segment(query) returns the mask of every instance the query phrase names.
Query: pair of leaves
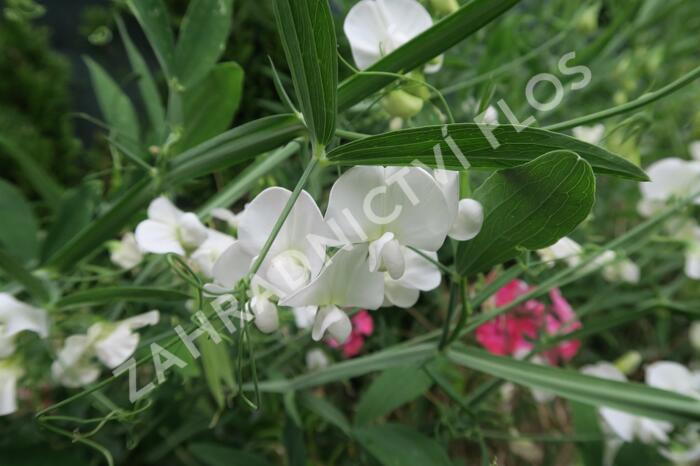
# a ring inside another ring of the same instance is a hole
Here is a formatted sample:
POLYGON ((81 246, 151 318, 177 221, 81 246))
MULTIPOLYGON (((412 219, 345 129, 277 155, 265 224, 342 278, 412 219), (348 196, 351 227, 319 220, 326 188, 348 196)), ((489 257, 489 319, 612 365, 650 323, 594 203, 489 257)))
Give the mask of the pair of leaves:
POLYGON ((168 12, 162 0, 128 0, 129 7, 140 23, 166 76, 170 79, 176 79, 179 85, 187 89, 205 77, 216 63, 225 49, 225 45, 230 29, 233 0, 194 0, 190 2, 186 14, 182 21, 177 45, 170 24, 168 12))
POLYGON ((306 125, 318 144, 326 145, 334 135, 337 106, 336 92, 338 79, 337 60, 337 48, 334 25, 327 0, 273 0, 276 23, 292 76, 295 89, 306 125))

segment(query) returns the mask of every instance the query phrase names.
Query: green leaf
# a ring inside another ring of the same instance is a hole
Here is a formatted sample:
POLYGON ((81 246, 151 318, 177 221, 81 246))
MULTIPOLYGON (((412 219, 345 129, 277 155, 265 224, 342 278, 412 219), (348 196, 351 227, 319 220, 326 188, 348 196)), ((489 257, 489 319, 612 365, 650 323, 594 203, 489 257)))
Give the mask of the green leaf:
POLYGON ((169 22, 169 15, 163 0, 127 0, 127 3, 132 12, 139 22, 160 64, 162 69, 168 78, 172 78, 174 74, 175 49, 174 38, 169 22))
POLYGON ((270 466, 270 463, 262 457, 245 451, 207 442, 208 443, 194 443, 189 445, 189 452, 199 461, 206 466, 270 466))
POLYGON ((117 17, 116 22, 126 50, 131 67, 137 76, 139 90, 152 129, 155 133, 157 142, 162 143, 165 120, 165 112, 162 101, 153 77, 146 62, 141 54, 132 41, 124 24, 121 18, 117 17))
POLYGON ((422 396, 432 385, 432 380, 419 366, 406 366, 386 370, 375 379, 364 394, 357 405, 357 411, 354 422, 358 425, 364 425, 377 418, 386 415, 402 405, 422 396))
POLYGON ((217 343, 205 335, 198 340, 197 344, 201 353, 201 361, 208 387, 220 410, 225 407, 225 387, 231 393, 236 393, 237 389, 232 364, 232 358, 227 349, 226 343, 223 342, 217 343))
POLYGON ((291 418, 287 417, 284 425, 283 434, 283 442, 286 450, 287 464, 290 466, 307 466, 307 460, 306 449, 304 441, 304 433, 294 422, 291 418))
POLYGON ((34 275, 21 264, 12 256, 7 253, 4 249, 0 248, 0 270, 4 271, 8 277, 15 280, 23 286, 25 290, 43 303, 48 302, 50 294, 47 285, 40 279, 34 275))
POLYGON ((176 73, 179 83, 186 88, 196 83, 207 75, 223 53, 230 30, 233 0, 191 0, 186 13, 181 23, 175 54, 176 73))
POLYGON ((65 309, 68 308, 125 301, 147 302, 148 301, 184 301, 190 298, 189 294, 174 290, 134 286, 116 286, 112 287, 96 288, 76 292, 62 298, 56 303, 56 307, 65 309))
POLYGON ((307 127, 320 145, 326 145, 334 135, 337 106, 336 92, 338 79, 337 48, 334 25, 327 0, 273 0, 276 22, 293 80, 294 86, 307 127))
POLYGON ((700 420, 700 401, 675 393, 650 387, 643 384, 608 380, 582 374, 571 370, 536 364, 507 357, 495 356, 483 350, 454 345, 447 353, 448 358, 455 363, 514 383, 548 391, 567 399, 594 406, 606 406, 638 415, 681 423, 689 421, 696 422, 700 420))
POLYGON ((657 446, 636 441, 634 442, 628 442, 624 443, 617 452, 613 464, 616 466, 671 466, 674 464, 684 464, 682 463, 672 463, 661 455, 657 446))
POLYGON ((458 273, 466 276, 485 271, 492 267, 516 256, 520 248, 535 250, 552 244, 575 229, 589 214, 595 199, 595 178, 589 164, 571 151, 554 151, 541 156, 522 166, 499 171, 490 176, 473 194, 473 198, 482 204, 484 211, 484 220, 481 232, 471 241, 460 243, 456 260, 458 273))
POLYGON ((138 119, 131 101, 104 69, 89 57, 83 57, 88 68, 99 107, 104 118, 110 127, 113 137, 133 153, 138 154, 140 137, 138 119))
POLYGON ((41 249, 41 261, 44 262, 64 244, 71 240, 75 235, 88 225, 99 202, 101 184, 97 181, 85 183, 81 186, 66 193, 62 200, 56 216, 48 231, 41 249))
POLYGON ((444 449, 438 443, 407 426, 395 424, 386 424, 379 426, 367 427, 354 430, 354 436, 363 447, 384 466, 449 466, 453 465, 444 449))
MULTIPOLYGON (((521 0, 475 0, 467 3, 456 12, 444 18, 425 31, 381 59, 366 70, 397 73, 410 71, 430 61, 480 29, 498 17, 521 0)), ((346 109, 389 84, 396 78, 358 73, 340 83, 338 90, 338 106, 340 110, 346 109)))
POLYGON ((0 230, 0 244, 13 256, 25 263, 35 259, 38 253, 38 240, 37 236, 38 230, 37 222, 31 206, 20 191, 13 185, 0 179, 0 216, 3 220, 4 225, 0 230))
POLYGON ((579 436, 601 437, 601 441, 582 442, 578 442, 577 445, 582 459, 585 466, 600 466, 603 462, 603 453, 604 447, 603 438, 603 434, 600 428, 598 412, 596 408, 577 402, 570 402, 572 420, 575 432, 579 436))
POLYGON ((337 427, 347 435, 350 435, 351 427, 349 422, 345 415, 335 406, 329 402, 324 398, 316 396, 310 393, 306 392, 301 397, 302 404, 308 409, 329 423, 337 427))
POLYGON ((201 81, 183 94, 184 130, 180 141, 177 146, 179 151, 183 151, 203 142, 223 132, 229 128, 239 105, 242 96, 244 73, 241 67, 235 62, 227 62, 215 66, 205 79, 201 81))
POLYGON ((499 144, 495 149, 476 123, 459 123, 448 125, 419 127, 390 132, 354 141, 336 148, 327 154, 328 160, 337 165, 385 165, 398 166, 409 165, 417 161, 431 167, 463 170, 467 168, 488 169, 513 167, 530 161, 549 151, 566 150, 576 152, 598 172, 643 181, 648 179, 645 173, 634 164, 597 146, 586 143, 566 135, 535 128, 518 128, 508 125, 501 125, 493 130, 493 135, 499 144))

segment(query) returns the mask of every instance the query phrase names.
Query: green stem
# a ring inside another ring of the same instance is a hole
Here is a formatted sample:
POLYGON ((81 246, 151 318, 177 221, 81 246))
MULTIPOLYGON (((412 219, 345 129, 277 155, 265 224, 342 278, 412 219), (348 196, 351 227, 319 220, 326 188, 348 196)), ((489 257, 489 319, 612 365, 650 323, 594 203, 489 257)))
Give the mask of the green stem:
POLYGON ((637 99, 627 103, 598 112, 569 120, 544 127, 544 129, 552 131, 560 131, 583 125, 597 122, 608 118, 635 110, 664 97, 692 82, 700 76, 700 65, 677 80, 661 88, 656 91, 645 94, 637 99))

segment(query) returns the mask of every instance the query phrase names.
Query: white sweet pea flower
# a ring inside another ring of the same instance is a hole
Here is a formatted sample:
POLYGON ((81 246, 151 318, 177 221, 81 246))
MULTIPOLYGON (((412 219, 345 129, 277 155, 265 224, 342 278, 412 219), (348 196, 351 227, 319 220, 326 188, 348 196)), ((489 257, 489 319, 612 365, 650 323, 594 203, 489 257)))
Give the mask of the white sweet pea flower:
POLYGON ((605 132, 605 127, 601 124, 597 124, 590 126, 580 126, 573 128, 573 135, 578 139, 584 142, 595 145, 599 144, 603 137, 605 132))
MULTIPOLYGON (((652 181, 640 184, 642 199, 638 207, 639 213, 644 216, 652 215, 669 200, 673 198, 689 196, 700 187, 700 161, 689 161, 676 158, 667 158, 656 162, 649 166, 647 172, 652 181)), ((700 206, 700 195, 693 201, 700 206)))
POLYGON ((602 273, 603 277, 608 281, 613 283, 618 282, 623 282, 633 284, 639 283, 640 277, 640 270, 637 264, 628 259, 618 259, 605 266, 602 273))
MULTIPOLYGON (((600 407, 599 412, 606 428, 625 442, 631 442, 637 439, 644 443, 667 443, 669 439, 668 435, 674 427, 671 423, 638 416, 607 407, 600 407)), ((588 375, 623 382, 627 381, 625 375, 613 364, 606 362, 602 362, 582 368, 582 372, 588 375)))
POLYGON ((307 329, 312 327, 313 325, 317 309, 317 306, 303 306, 301 307, 296 307, 292 308, 293 313, 296 326, 301 329, 307 329))
POLYGON ((19 301, 10 294, 6 293, 0 293, 0 359, 8 357, 14 353, 15 349, 15 338, 20 332, 29 331, 36 333, 42 338, 48 337, 48 316, 46 311, 29 305, 19 301))
POLYGON ((451 238, 460 241, 466 241, 474 238, 480 231, 483 224, 484 216, 483 209, 480 203, 473 199, 466 198, 460 200, 459 172, 448 170, 435 169, 433 173, 436 182, 442 191, 447 203, 448 213, 451 220, 451 225, 448 235, 451 238))
POLYGON ((0 360, 0 416, 9 415, 17 410, 17 385, 18 379, 22 377, 24 373, 23 369, 13 362, 8 360, 0 360))
POLYGON ((85 335, 73 335, 66 338, 63 348, 58 352, 57 359, 51 367, 53 377, 65 387, 75 388, 87 385, 97 380, 101 369, 99 365, 94 361, 94 357, 109 368, 114 369, 127 360, 136 351, 140 338, 139 334, 132 331, 143 327, 157 324, 159 320, 159 311, 153 310, 115 323, 107 322, 102 322, 94 324, 90 327, 85 335))
POLYGON ((325 368, 329 365, 330 361, 328 357, 324 351, 320 349, 317 348, 307 351, 305 359, 308 371, 314 371, 325 368))
POLYGON ((570 267, 574 267, 580 263, 583 250, 580 244, 568 237, 562 237, 557 242, 550 246, 539 250, 537 252, 543 262, 550 266, 554 266, 554 263, 559 260, 564 260, 570 267))
POLYGON ((226 222, 230 228, 237 229, 240 220, 238 215, 227 209, 223 208, 215 208, 210 211, 213 218, 226 222))
POLYGON ((312 338, 318 342, 326 333, 342 344, 351 334, 352 325, 346 313, 339 308, 348 306, 369 309, 376 309, 382 305, 384 277, 382 273, 368 271, 368 255, 367 246, 359 245, 337 251, 317 276, 309 284, 282 300, 281 305, 301 307, 306 306, 318 306, 312 331, 312 338))
POLYGON ((140 264, 143 258, 143 253, 140 248, 133 233, 129 232, 122 236, 121 240, 111 242, 109 246, 110 252, 110 258, 113 263, 126 270, 132 269, 133 268, 140 264))
POLYGON ((200 246, 208 237, 208 230, 194 213, 186 213, 178 209, 166 198, 161 196, 152 201, 148 209, 148 219, 141 222, 137 227, 135 233, 136 240, 142 251, 158 254, 174 253, 184 255, 200 246))
MULTIPOLYGON (((353 6, 347 15, 344 24, 344 31, 350 43, 353 57, 357 66, 362 70, 368 68, 384 56, 392 52, 433 25, 432 18, 426 9, 415 0, 361 0, 353 6)), ((441 55, 425 67, 425 72, 432 73, 439 71, 442 64, 441 55)))
POLYGON ((205 276, 209 277, 213 277, 213 268, 215 263, 221 256, 235 241, 233 237, 219 232, 215 230, 209 229, 207 239, 192 253, 191 258, 194 263, 205 276))
MULTIPOLYGON (((383 306, 389 306, 393 305, 398 307, 409 308, 415 305, 419 297, 420 291, 429 291, 438 287, 441 281, 441 274, 438 268, 432 263, 414 251, 407 248, 403 248, 403 254, 406 259, 406 269, 404 274, 398 279, 394 279, 387 273, 384 274, 384 301, 383 306)), ((428 256, 437 262, 437 254, 434 252, 424 252, 428 256)))
POLYGON ((693 373, 684 366, 678 363, 669 361, 658 361, 645 367, 645 382, 652 387, 675 392, 691 397, 700 399, 700 380, 697 374, 693 373))
POLYGON ((330 193, 326 220, 331 227, 340 229, 345 236, 342 240, 352 244, 367 243, 369 255, 368 269, 373 272, 388 272, 394 280, 400 278, 405 271, 406 259, 401 252, 406 250, 400 246, 410 246, 427 251, 437 251, 444 242, 454 220, 446 199, 432 175, 422 168, 361 166, 356 166, 344 173, 334 184, 330 193))

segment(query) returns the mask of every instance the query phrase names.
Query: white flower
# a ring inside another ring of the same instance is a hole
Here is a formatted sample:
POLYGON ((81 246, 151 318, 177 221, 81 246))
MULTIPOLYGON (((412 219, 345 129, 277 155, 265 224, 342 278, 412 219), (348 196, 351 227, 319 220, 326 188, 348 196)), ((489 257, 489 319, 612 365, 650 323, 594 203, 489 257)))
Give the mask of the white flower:
MULTIPOLYGON (((278 324, 277 311, 273 301, 277 298, 283 298, 304 286, 321 270, 325 257, 325 245, 316 238, 328 238, 332 236, 314 200, 306 191, 302 191, 295 203, 253 280, 248 306, 256 317, 255 323, 260 330, 267 333, 275 330, 278 324)), ((207 290, 213 292, 230 291, 248 272, 255 257, 259 255, 285 205, 292 193, 284 188, 274 187, 265 190, 249 203, 239 217, 238 238, 221 256, 213 266, 214 283, 207 285, 207 290)))
MULTIPOLYGON (((403 253, 406 260, 406 270, 402 277, 398 279, 392 279, 388 273, 384 273, 384 306, 388 306, 393 305, 398 307, 407 308, 412 307, 418 300, 420 291, 428 291, 437 288, 441 281, 441 274, 438 268, 432 263, 414 251, 404 248, 403 253)), ((437 262, 437 254, 434 252, 425 252, 423 253, 437 262)))
POLYGON ((292 309, 294 315, 295 323, 299 329, 307 329, 312 327, 315 317, 317 309, 317 306, 304 306, 300 307, 296 307, 292 308, 292 309))
POLYGON ((351 333, 352 326, 349 317, 339 307, 349 306, 367 309, 377 309, 383 302, 383 284, 384 280, 382 272, 368 272, 368 255, 366 246, 358 245, 350 249, 340 249, 329 261, 313 281, 293 294, 282 300, 280 304, 291 306, 320 306, 316 314, 312 331, 312 338, 317 341, 321 339, 327 331, 339 344, 344 342, 351 333))
POLYGON ((95 357, 110 369, 116 368, 129 358, 136 351, 140 338, 139 334, 132 331, 143 327, 156 324, 159 320, 159 311, 153 310, 115 323, 105 322, 96 323, 90 327, 85 335, 73 335, 66 338, 63 348, 58 352, 57 359, 52 365, 51 370, 54 378, 66 387, 76 388, 92 383, 99 377, 100 367, 92 358, 95 357))
POLYGON ((578 139, 584 142, 595 145, 599 144, 603 137, 605 132, 605 127, 601 124, 596 124, 592 126, 580 126, 573 128, 573 135, 578 139))
POLYGON ((689 144, 689 151, 691 155, 691 157, 695 160, 700 161, 700 141, 694 141, 689 144))
POLYGON ((478 201, 466 198, 460 200, 459 172, 448 170, 443 170, 437 169, 433 171, 434 179, 446 198, 448 213, 451 220, 451 226, 447 236, 459 241, 466 241, 475 237, 480 231, 483 224, 484 216, 483 209, 481 205, 478 201))
POLYGON ((624 282, 632 284, 635 284, 639 283, 640 277, 640 269, 635 263, 628 259, 617 259, 604 267, 602 274, 605 279, 610 282, 624 282))
MULTIPOLYGON (((631 442, 636 439, 646 443, 653 443, 657 442, 666 443, 669 439, 668 434, 673 429, 673 425, 664 421, 655 420, 630 414, 614 409, 606 407, 600 407, 599 411, 605 426, 620 438, 626 442, 631 442)), ((625 375, 613 364, 606 362, 600 362, 600 363, 582 368, 582 372, 588 375, 623 382, 627 381, 625 375)))
MULTIPOLYGON (((647 173, 652 181, 640 184, 642 200, 638 206, 639 213, 644 216, 652 215, 667 201, 673 198, 689 196, 700 187, 700 161, 688 161, 677 158, 667 158, 656 162, 647 168, 647 173)), ((694 203, 700 205, 700 196, 694 199, 694 203)))
POLYGON ((307 352, 305 358, 308 371, 313 371, 325 368, 329 365, 329 359, 325 352, 321 349, 315 348, 307 352))
POLYGON ((166 197, 158 197, 150 203, 148 210, 148 219, 141 222, 137 227, 135 233, 136 240, 140 248, 146 252, 161 254, 172 253, 183 255, 201 245, 208 237, 207 229, 194 213, 186 213, 178 209, 166 197))
POLYGON ((212 217, 227 223, 229 227, 236 229, 238 228, 239 220, 239 216, 227 209, 223 208, 213 208, 211 212, 212 217))
POLYGON ((234 243, 235 239, 228 235, 219 232, 215 230, 209 229, 207 238, 191 255, 192 260, 205 276, 209 277, 213 277, 213 268, 215 263, 228 248, 234 243))
POLYGON ((652 387, 675 392, 688 396, 700 399, 700 379, 698 379, 698 375, 693 373, 684 366, 678 363, 669 361, 659 361, 648 365, 645 369, 645 382, 652 387))
POLYGON ((143 253, 140 248, 133 233, 130 232, 123 235, 120 241, 115 241, 110 244, 110 257, 111 261, 120 267, 127 270, 136 266, 143 260, 143 253))
MULTIPOLYGON (((357 66, 362 70, 366 69, 383 57, 392 52, 413 38, 432 26, 432 18, 426 9, 415 0, 362 0, 351 8, 346 17, 344 24, 344 31, 350 43, 353 57, 357 66)), ((430 73, 439 71, 441 64, 441 56, 425 67, 425 71, 430 73)))
POLYGON ((688 243, 686 247, 685 260, 685 267, 684 265, 685 274, 690 278, 696 280, 700 280, 700 228, 696 224, 692 230, 692 238, 688 238, 688 243))
POLYGON ((583 251, 582 247, 575 241, 568 237, 562 237, 557 242, 550 246, 539 250, 537 252, 541 259, 550 266, 553 266, 555 261, 564 260, 570 267, 574 267, 580 263, 581 259, 580 257, 583 251))
POLYGON ((9 415, 17 410, 17 381, 24 373, 23 369, 12 362, 0 360, 0 416, 9 415))
POLYGON ((0 293, 0 358, 6 358, 13 354, 15 350, 15 339, 18 334, 23 331, 30 331, 36 333, 42 338, 48 337, 48 316, 46 311, 21 302, 8 293, 0 293))
POLYGON ((400 246, 408 246, 427 251, 437 251, 443 243, 454 221, 454 217, 442 192, 432 175, 422 168, 395 167, 357 166, 344 173, 335 183, 331 189, 326 217, 329 226, 339 228, 345 236, 342 240, 351 243, 368 243, 370 258, 368 264, 371 272, 387 272, 395 279, 401 278, 407 263, 400 246))

